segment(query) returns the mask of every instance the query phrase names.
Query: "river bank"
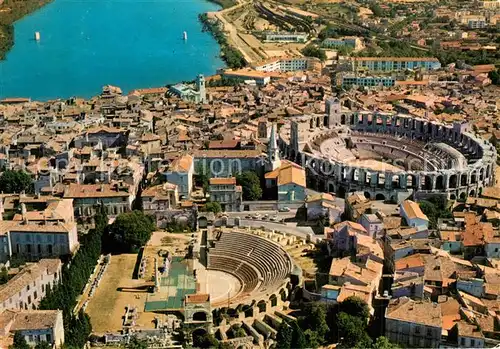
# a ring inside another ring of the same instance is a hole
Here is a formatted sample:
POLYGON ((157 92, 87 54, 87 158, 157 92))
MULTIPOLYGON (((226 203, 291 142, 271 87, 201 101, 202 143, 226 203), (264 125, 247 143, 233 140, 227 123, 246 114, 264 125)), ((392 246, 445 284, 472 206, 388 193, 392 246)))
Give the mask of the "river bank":
POLYGON ((233 0, 207 0, 214 3, 220 6, 224 9, 230 8, 231 7, 237 4, 237 2, 233 0))
POLYGON ((209 32, 203 32, 198 16, 202 13, 218 11, 220 6, 205 0, 185 0, 180 3, 176 0, 143 1, 131 0, 57 0, 15 23, 15 44, 8 54, 6 59, 0 62, 0 98, 25 97, 35 100, 45 100, 57 98, 68 98, 74 96, 87 98, 98 94, 103 86, 108 84, 119 86, 126 93, 134 89, 157 87, 194 79, 198 74, 211 75, 225 66, 220 56, 220 47, 209 32), (42 39, 35 43, 33 34, 38 30, 42 39), (187 40, 182 39, 184 30, 187 34, 187 40))
POLYGON ((50 2, 52 0, 24 0, 22 1, 6 0, 4 2, 0 2, 0 60, 5 59, 6 54, 13 46, 15 44, 14 39, 14 22, 34 12, 50 2))
POLYGON ((245 60, 241 52, 230 45, 225 34, 222 29, 220 23, 217 19, 210 19, 207 13, 199 14, 199 19, 203 26, 203 30, 211 33, 220 46, 221 56, 226 63, 228 67, 234 69, 238 69, 243 68, 246 64, 245 60))

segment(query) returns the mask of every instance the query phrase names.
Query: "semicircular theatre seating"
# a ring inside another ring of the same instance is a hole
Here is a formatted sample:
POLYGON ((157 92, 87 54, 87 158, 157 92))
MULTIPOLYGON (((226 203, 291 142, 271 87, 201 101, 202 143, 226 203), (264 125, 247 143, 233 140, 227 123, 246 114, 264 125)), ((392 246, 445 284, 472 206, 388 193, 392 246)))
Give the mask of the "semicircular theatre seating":
POLYGON ((284 250, 279 245, 258 236, 240 232, 225 232, 218 235, 219 240, 215 241, 215 247, 209 249, 208 268, 220 270, 233 274, 241 280, 243 284, 243 292, 259 291, 263 291, 276 286, 282 282, 289 274, 292 268, 292 262, 284 250), (261 283, 257 284, 260 278, 261 283))

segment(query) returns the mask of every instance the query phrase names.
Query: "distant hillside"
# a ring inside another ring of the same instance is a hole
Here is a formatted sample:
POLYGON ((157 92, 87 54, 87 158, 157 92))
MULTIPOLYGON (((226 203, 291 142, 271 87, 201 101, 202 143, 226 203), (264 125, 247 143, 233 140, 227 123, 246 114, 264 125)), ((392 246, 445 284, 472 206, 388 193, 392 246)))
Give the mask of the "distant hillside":
POLYGON ((0 59, 4 59, 7 52, 11 49, 14 44, 14 31, 13 24, 14 22, 31 13, 50 2, 52 0, 0 0, 0 59))

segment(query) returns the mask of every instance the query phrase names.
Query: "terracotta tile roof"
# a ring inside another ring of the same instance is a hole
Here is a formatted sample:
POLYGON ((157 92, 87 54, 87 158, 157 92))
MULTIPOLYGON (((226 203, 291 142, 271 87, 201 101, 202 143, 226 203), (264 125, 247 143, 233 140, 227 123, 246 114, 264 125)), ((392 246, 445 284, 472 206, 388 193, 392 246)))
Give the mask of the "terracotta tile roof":
POLYGON ((448 298, 443 302, 439 302, 441 306, 442 322, 442 326, 444 330, 449 330, 461 319, 460 312, 460 305, 458 301, 451 297, 444 296, 448 298))
POLYGON ((398 270, 406 269, 411 268, 421 267, 425 266, 425 262, 424 257, 420 254, 415 254, 400 259, 396 261, 395 265, 395 269, 398 270))
POLYGON ((54 327, 57 321, 58 317, 62 317, 62 310, 36 310, 32 311, 23 311, 15 314, 15 320, 13 325, 10 331, 27 330, 50 329, 54 327))
POLYGON ((169 168, 170 173, 171 172, 189 172, 193 164, 193 157, 190 155, 183 155, 172 162, 169 168))
POLYGON ((215 141, 210 141, 208 147, 210 149, 232 149, 237 148, 240 142, 239 140, 213 140, 215 141))
POLYGON ((427 216, 423 213, 419 205, 415 202, 410 200, 406 200, 402 203, 402 207, 406 214, 408 218, 413 219, 417 218, 425 220, 428 220, 427 216))
POLYGON ((415 301, 405 297, 401 297, 390 303, 385 314, 387 319, 393 319, 407 322, 416 323, 429 326, 442 328, 442 323, 441 308, 439 304, 423 301, 415 301))
POLYGON ((131 195, 130 193, 124 190, 120 190, 117 186, 117 184, 78 184, 72 183, 65 187, 64 198, 91 198, 114 197, 127 197, 131 195))
POLYGON ((41 259, 38 263, 30 264, 25 267, 16 275, 5 284, 0 285, 0 303, 8 299, 25 288, 28 284, 32 284, 37 279, 46 272, 50 275, 55 273, 60 269, 62 262, 58 259, 41 259))
POLYGON ((257 150, 198 150, 193 152, 195 157, 200 158, 206 157, 207 158, 259 158, 262 154, 261 150, 255 149, 257 150))
POLYGON ((210 178, 209 183, 211 185, 235 185, 236 183, 236 179, 235 177, 232 177, 228 178, 210 178))
POLYGON ((210 295, 208 294, 193 294, 189 295, 186 295, 185 303, 200 303, 209 302, 210 300, 210 295))
POLYGON ((345 283, 345 284, 341 286, 339 294, 337 298, 337 302, 341 302, 349 297, 354 296, 358 297, 365 301, 366 303, 370 303, 370 295, 373 289, 369 286, 365 286, 355 285, 349 283, 345 283))
POLYGON ((360 224, 355 222, 349 221, 343 221, 345 222, 338 223, 334 225, 334 229, 337 231, 339 231, 345 227, 347 226, 347 227, 357 231, 360 231, 366 234, 367 232, 365 228, 360 224))

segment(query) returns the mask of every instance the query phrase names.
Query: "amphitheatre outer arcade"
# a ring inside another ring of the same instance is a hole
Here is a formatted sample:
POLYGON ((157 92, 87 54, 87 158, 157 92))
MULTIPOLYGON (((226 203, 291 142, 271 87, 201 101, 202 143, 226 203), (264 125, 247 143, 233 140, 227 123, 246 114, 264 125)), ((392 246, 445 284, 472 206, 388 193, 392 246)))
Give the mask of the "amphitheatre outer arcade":
POLYGON ((291 122, 280 128, 279 147, 285 157, 305 167, 308 179, 314 179, 308 184, 320 191, 334 192, 343 198, 348 192, 363 191, 368 198, 398 202, 414 193, 417 199, 436 194, 444 195, 450 199, 463 199, 480 194, 483 187, 492 184, 497 150, 488 142, 474 136, 466 122, 447 125, 402 114, 359 111, 344 111, 338 99, 327 99, 326 104, 326 111, 324 115, 307 115, 290 118, 291 122))

